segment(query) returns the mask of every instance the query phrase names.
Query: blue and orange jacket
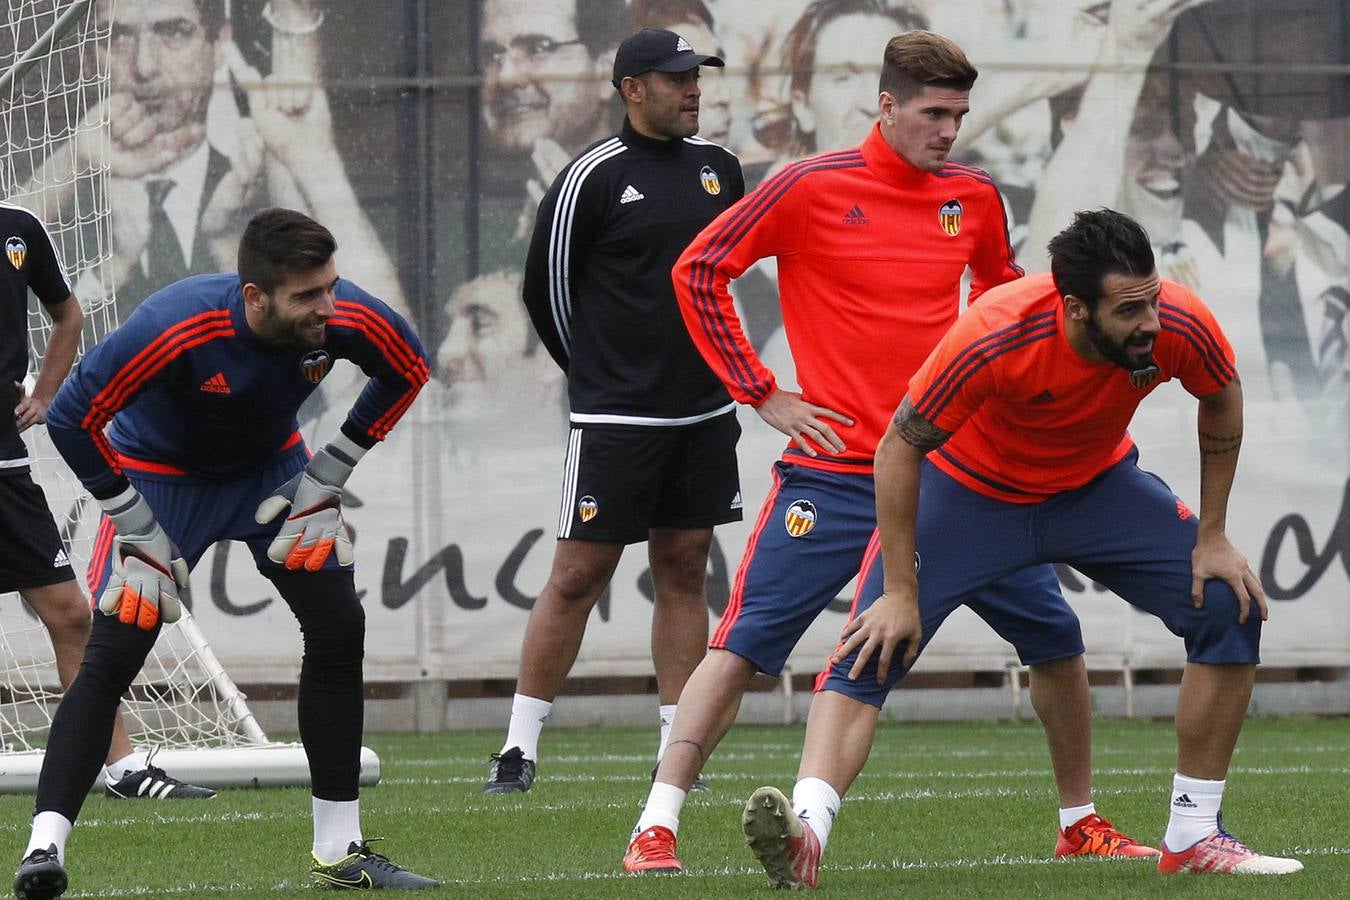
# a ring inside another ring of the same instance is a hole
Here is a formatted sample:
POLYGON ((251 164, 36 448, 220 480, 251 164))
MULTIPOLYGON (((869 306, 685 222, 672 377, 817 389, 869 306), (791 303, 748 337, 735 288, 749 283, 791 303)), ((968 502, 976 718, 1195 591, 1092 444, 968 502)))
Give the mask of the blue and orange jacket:
POLYGON ((428 380, 426 352, 408 322, 379 300, 347 280, 336 282, 337 314, 328 323, 322 349, 277 348, 263 343, 246 323, 240 281, 235 274, 191 276, 152 294, 122 325, 91 349, 58 393, 48 412, 48 429, 58 450, 94 497, 111 497, 126 487, 124 467, 148 477, 189 478, 217 483, 252 472, 285 454, 305 452, 298 431, 297 411, 338 359, 354 362, 369 378, 342 427, 344 434, 366 448, 385 437, 428 380))

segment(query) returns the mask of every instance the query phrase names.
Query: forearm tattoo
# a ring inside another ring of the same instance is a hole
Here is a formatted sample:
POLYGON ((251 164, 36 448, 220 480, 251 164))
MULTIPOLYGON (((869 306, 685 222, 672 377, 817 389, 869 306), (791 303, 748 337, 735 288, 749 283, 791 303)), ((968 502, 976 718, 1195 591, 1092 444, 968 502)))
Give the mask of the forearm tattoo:
POLYGON ((893 419, 893 424, 902 438, 913 447, 924 452, 928 452, 942 445, 950 437, 951 432, 941 429, 918 413, 906 397, 902 402, 893 419))
POLYGON ((1242 432, 1232 435, 1221 435, 1199 431, 1199 448, 1202 456, 1219 455, 1237 452, 1240 448, 1242 440, 1242 432))

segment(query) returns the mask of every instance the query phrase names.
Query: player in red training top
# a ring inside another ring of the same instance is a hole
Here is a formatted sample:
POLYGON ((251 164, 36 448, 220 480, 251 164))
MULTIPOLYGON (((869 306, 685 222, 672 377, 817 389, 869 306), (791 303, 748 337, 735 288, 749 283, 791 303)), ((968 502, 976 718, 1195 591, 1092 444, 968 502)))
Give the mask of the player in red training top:
MULTIPOLYGON (((696 344, 737 401, 753 405, 760 416, 791 438, 750 536, 728 605, 705 657, 683 690, 668 745, 623 863, 628 872, 680 869, 674 841, 687 788, 735 719, 742 696, 757 670, 776 676, 805 630, 858 572, 876 523, 871 457, 913 371, 957 318, 961 275, 968 266, 973 272, 971 298, 1022 273, 1013 260, 1000 196, 987 173, 947 161, 977 73, 956 44, 932 32, 912 30, 887 42, 880 79, 879 122, 860 146, 794 163, 711 223, 686 250, 672 274, 681 309, 696 344), (726 286, 757 260, 777 256, 782 315, 803 393, 781 390, 743 335, 726 286)), ((1063 810, 1079 810, 1067 825, 1091 814, 1090 716, 1079 623, 1061 595, 1051 566, 1013 575, 1019 596, 1033 595, 1060 612, 1059 629, 1040 643, 1046 655, 1021 658, 1032 667, 1032 692, 1051 741, 1063 810)), ((1074 843, 1116 852, 1151 852, 1092 820, 1104 840, 1074 843)), ((804 798, 832 794, 824 781, 800 786, 804 798)), ((830 821, 816 822, 826 840, 830 821)))
MULTIPOLYGON (((1071 565, 1161 621, 1185 642, 1187 658, 1177 709, 1178 762, 1159 871, 1277 874, 1299 871, 1300 862, 1254 853, 1222 828, 1218 816, 1228 766, 1250 697, 1266 605, 1258 578, 1224 533, 1226 510, 1242 436, 1242 396, 1231 347, 1207 307, 1185 287, 1158 277, 1147 234, 1131 218, 1110 210, 1082 213, 1049 244, 1053 275, 1034 275, 996 289, 965 313, 916 374, 876 456, 877 519, 882 566, 872 559, 850 623, 813 700, 799 777, 821 778, 843 795, 865 763, 885 693, 903 676, 937 626, 959 605, 981 605, 984 619, 1022 630, 1032 645, 1041 638, 1021 596, 984 590, 1013 572, 1050 562, 1071 565), (1159 478, 1137 467, 1138 453, 1126 429, 1141 399, 1173 377, 1197 399, 1201 486, 1199 518, 1159 478)), ((777 841, 776 853, 786 861, 808 860, 813 882, 820 851, 800 825, 777 841)), ((835 812, 820 806, 803 810, 807 819, 835 812)))

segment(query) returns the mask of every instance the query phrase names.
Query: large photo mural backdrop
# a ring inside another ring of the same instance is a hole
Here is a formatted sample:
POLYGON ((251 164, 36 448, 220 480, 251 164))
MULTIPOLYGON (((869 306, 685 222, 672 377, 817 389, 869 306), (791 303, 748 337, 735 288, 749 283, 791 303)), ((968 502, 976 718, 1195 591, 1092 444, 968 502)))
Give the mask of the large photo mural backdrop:
MULTIPOLYGON (((1078 209, 1111 205, 1137 218, 1151 233, 1161 274, 1190 286, 1213 307, 1236 348, 1246 404, 1246 433, 1228 529, 1262 576, 1272 605, 1263 661, 1282 666, 1350 665, 1350 421, 1347 416, 1347 227, 1350 223, 1350 6, 1343 0, 1066 0, 379 0, 99 0, 112 13, 109 195, 118 304, 123 316, 151 291, 187 273, 233 269, 234 241, 249 213, 268 204, 306 209, 336 232, 339 270, 413 318, 433 359, 433 381, 402 425, 355 472, 347 505, 369 621, 368 679, 512 677, 528 609, 544 582, 557 526, 567 410, 563 377, 532 333, 518 290, 536 203, 570 157, 617 127, 621 113, 608 75, 617 42, 641 26, 667 27, 729 65, 702 71, 701 135, 737 152, 751 187, 791 160, 859 143, 876 115, 878 65, 888 36, 924 26, 954 37, 982 70, 952 158, 989 170, 1003 191, 1020 262, 1029 271, 1046 269, 1045 243, 1078 209)), ((243 682, 285 679, 298 658, 293 621, 239 548, 217 547, 194 574, 195 612, 227 667, 243 682)), ((576 675, 647 673, 651 583, 641 545, 629 549, 586 637, 576 675)), ((1091 666, 1180 664, 1180 647, 1155 623, 1066 567, 1060 581, 1083 621, 1091 666)), ((1191 506, 1199 502, 1194 400, 1173 385, 1147 400, 1133 428, 1144 466, 1164 476, 1191 506)), ((709 604, 720 614, 783 438, 743 407, 740 458, 747 522, 718 529, 708 573, 709 604)), ((733 287, 751 340, 784 384, 792 381, 771 264, 752 269, 733 287)), ((998 669, 1014 657, 974 616, 954 617, 920 663, 930 669, 998 669)), ((339 368, 303 412, 305 433, 321 440, 340 424, 360 379, 339 368)), ((841 596, 791 659, 796 671, 815 671, 836 639, 850 600, 841 596)))

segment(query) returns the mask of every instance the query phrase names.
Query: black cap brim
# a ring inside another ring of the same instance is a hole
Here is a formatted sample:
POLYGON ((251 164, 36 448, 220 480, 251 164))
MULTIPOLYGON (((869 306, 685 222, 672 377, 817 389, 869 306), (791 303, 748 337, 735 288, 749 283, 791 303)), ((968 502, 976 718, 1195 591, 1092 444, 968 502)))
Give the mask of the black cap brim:
POLYGON ((664 63, 653 67, 650 71, 658 71, 670 73, 686 72, 701 65, 724 67, 726 63, 717 56, 693 53, 689 54, 685 53, 678 56, 664 63))

